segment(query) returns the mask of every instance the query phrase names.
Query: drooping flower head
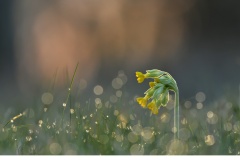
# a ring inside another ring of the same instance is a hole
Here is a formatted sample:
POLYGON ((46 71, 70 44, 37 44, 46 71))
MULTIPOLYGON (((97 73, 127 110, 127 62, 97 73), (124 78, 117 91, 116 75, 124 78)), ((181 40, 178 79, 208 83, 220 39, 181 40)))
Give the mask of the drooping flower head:
POLYGON ((145 97, 141 97, 137 98, 137 102, 144 108, 148 108, 154 114, 158 114, 158 111, 161 106, 166 106, 169 100, 169 91, 171 90, 176 92, 178 89, 175 81, 169 73, 160 70, 154 69, 152 70, 147 70, 145 75, 141 72, 136 72, 136 75, 138 83, 142 83, 145 79, 150 78, 154 80, 153 82, 149 82, 149 84, 150 88, 144 93, 145 95, 145 97), (148 104, 147 105, 149 99, 152 99, 152 101, 148 104))

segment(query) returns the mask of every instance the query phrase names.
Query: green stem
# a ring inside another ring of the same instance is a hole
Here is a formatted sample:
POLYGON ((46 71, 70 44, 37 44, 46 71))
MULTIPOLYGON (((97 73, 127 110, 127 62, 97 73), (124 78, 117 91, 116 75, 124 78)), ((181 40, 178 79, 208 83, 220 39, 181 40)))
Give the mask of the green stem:
POLYGON ((61 124, 62 122, 62 126, 63 128, 64 114, 65 110, 67 106, 67 103, 71 93, 72 87, 74 80, 74 79, 76 75, 77 70, 79 63, 80 62, 78 62, 75 69, 73 76, 71 80, 70 87, 68 89, 68 94, 66 100, 64 104, 66 105, 62 107, 65 107, 63 108, 62 117, 62 118, 61 122, 62 120, 61 124))
POLYGON ((177 88, 177 91, 175 93, 175 98, 174 113, 174 129, 178 130, 175 132, 174 133, 174 139, 177 139, 175 138, 179 139, 179 92, 177 88))

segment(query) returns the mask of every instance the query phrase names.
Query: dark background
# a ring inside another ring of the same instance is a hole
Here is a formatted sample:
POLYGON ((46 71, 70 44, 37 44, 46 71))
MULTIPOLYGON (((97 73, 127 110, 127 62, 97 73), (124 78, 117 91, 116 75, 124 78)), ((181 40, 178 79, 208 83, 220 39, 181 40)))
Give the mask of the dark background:
MULTIPOLYGON (((152 61, 145 64, 138 69, 141 71, 154 68, 163 69, 173 75, 178 83, 182 100, 186 100, 190 98, 200 91, 204 92, 207 96, 207 100, 211 101, 227 94, 238 97, 239 93, 240 77, 239 71, 240 67, 240 9, 239 11, 240 1, 236 0, 210 0, 198 0, 194 6, 185 16, 185 21, 188 31, 184 36, 184 41, 178 52, 180 55, 177 60, 171 57, 163 61, 152 58, 152 61)), ((2 104, 5 101, 11 101, 17 98, 21 92, 17 83, 16 76, 16 63, 14 45, 14 35, 15 33, 13 19, 13 6, 14 0, 1 0, 0 3, 0 84, 0 99, 2 104)), ((125 68, 121 64, 113 62, 109 64, 102 63, 99 69, 99 72, 96 81, 100 82, 103 86, 108 84, 119 69, 125 68), (116 64, 115 66, 111 66, 110 64, 116 64)), ((139 92, 142 88, 139 89, 138 85, 132 71, 125 71, 128 76, 128 88, 134 95, 134 92, 139 92)), ((107 61, 103 59, 102 62, 107 61)))

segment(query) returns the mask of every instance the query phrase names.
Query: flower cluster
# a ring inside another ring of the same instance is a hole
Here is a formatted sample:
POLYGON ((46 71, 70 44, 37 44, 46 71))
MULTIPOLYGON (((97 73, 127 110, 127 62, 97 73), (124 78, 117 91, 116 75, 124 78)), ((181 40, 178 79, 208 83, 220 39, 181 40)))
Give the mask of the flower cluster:
POLYGON ((176 82, 169 73, 160 70, 154 69, 150 70, 147 70, 145 75, 141 72, 136 72, 136 75, 138 83, 142 83, 145 79, 150 78, 151 78, 155 81, 149 83, 150 88, 144 93, 146 95, 143 97, 139 97, 136 99, 139 104, 144 108, 148 108, 154 114, 158 114, 158 111, 161 106, 166 106, 169 100, 169 91, 171 90, 175 92, 179 91, 178 90, 176 82), (151 101, 149 104, 148 101, 151 100, 151 101))

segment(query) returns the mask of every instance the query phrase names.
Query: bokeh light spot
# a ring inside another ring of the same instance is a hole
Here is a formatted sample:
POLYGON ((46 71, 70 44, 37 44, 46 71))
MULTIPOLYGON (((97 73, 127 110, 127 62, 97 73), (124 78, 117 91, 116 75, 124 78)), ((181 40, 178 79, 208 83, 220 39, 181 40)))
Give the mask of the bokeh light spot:
POLYGON ((191 133, 190 133, 189 129, 185 128, 181 128, 179 131, 179 139, 185 141, 187 141, 190 137, 191 133))
POLYGON ((130 150, 130 154, 133 155, 143 155, 144 153, 144 149, 141 145, 137 144, 135 144, 131 146, 130 150))
POLYGON ((115 103, 116 103, 118 99, 115 95, 111 95, 110 98, 110 102, 115 103))
POLYGON ((94 94, 99 95, 101 95, 103 92, 103 87, 99 85, 97 85, 96 87, 95 85, 93 92, 94 90, 94 94))
POLYGON ((112 82, 112 87, 115 89, 119 89, 123 86, 123 82, 121 78, 114 78, 112 82))
POLYGON ((141 135, 143 137, 145 138, 143 139, 150 140, 153 136, 153 131, 150 127, 146 127, 142 130, 141 135))
POLYGON ((205 101, 206 97, 204 93, 202 92, 198 92, 195 97, 198 102, 201 103, 205 101))
POLYGON ((196 106, 197 109, 202 109, 203 108, 203 104, 201 103, 197 103, 196 106))
POLYGON ((232 124, 229 122, 224 123, 224 127, 223 125, 225 131, 231 131, 232 129, 232 124))
POLYGON ((140 135, 142 131, 142 126, 139 124, 135 125, 132 127, 132 129, 133 133, 137 135, 140 135))
POLYGON ((184 105, 186 109, 187 107, 187 109, 191 108, 192 104, 190 101, 185 101, 184 105))
POLYGON ((170 115, 167 113, 163 113, 160 117, 161 122, 166 123, 168 123, 170 120, 170 115))
POLYGON ((167 146, 167 154, 172 155, 179 155, 186 154, 188 151, 188 147, 183 141, 177 140, 173 140, 169 142, 167 146))
POLYGON ((116 95, 119 99, 122 95, 122 91, 120 90, 119 90, 117 92, 116 90, 116 95))
POLYGON ((58 143, 51 143, 49 147, 50 153, 54 155, 60 154, 62 150, 62 148, 60 144, 58 143))
POLYGON ((47 92, 43 94, 41 98, 43 104, 48 105, 50 105, 53 101, 53 95, 51 93, 47 92))
POLYGON ((138 135, 137 135, 132 132, 131 131, 128 135, 128 141, 132 143, 136 143, 138 140, 138 135))

